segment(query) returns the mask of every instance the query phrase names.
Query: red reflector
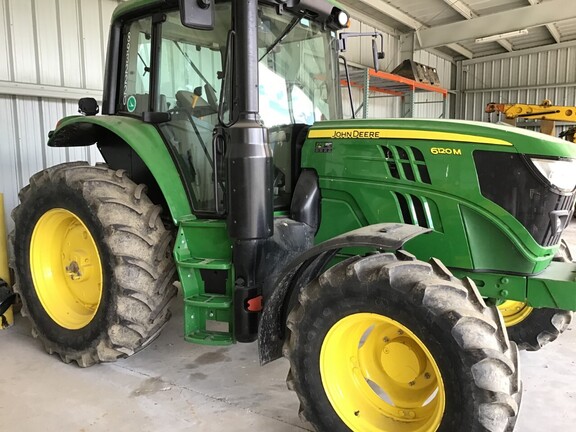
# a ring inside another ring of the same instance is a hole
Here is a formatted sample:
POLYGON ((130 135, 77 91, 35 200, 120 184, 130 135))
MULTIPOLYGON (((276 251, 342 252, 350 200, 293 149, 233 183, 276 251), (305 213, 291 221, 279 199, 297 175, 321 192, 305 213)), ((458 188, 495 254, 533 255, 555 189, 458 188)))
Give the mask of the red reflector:
POLYGON ((251 299, 247 300, 247 310, 251 312, 258 312, 262 310, 263 309, 262 304, 263 297, 262 296, 258 296, 251 299))

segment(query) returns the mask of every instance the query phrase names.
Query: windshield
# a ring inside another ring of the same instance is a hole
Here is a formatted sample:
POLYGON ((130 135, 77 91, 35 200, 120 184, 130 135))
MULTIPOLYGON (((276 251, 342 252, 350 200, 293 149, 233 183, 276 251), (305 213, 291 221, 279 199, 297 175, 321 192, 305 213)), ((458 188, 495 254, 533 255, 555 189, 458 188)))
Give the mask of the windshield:
POLYGON ((259 23, 259 84, 260 115, 264 125, 269 128, 280 125, 301 123, 310 125, 316 121, 340 118, 340 96, 337 61, 334 46, 337 42, 335 33, 323 30, 321 26, 304 18, 300 19, 289 14, 278 15, 276 9, 272 7, 262 6, 259 23))

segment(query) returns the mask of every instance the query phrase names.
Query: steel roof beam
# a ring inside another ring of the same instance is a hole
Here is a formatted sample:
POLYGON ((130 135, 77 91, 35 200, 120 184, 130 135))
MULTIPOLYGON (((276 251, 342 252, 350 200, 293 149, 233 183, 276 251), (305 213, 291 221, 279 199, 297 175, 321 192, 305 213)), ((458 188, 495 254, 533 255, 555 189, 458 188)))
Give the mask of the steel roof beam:
MULTIPOLYGON (((460 0, 444 0, 445 4, 446 3, 461 15, 468 20, 479 17, 480 16, 467 5, 460 0)), ((499 40, 498 43, 509 52, 513 52, 513 46, 509 41, 505 40, 499 40)))
POLYGON ((401 34, 399 30, 383 24, 376 19, 362 12, 351 9, 345 9, 350 15, 353 18, 358 21, 374 28, 378 30, 384 31, 394 36, 397 36, 401 34))
POLYGON ((381 0, 357 0, 358 3, 362 3, 371 7, 376 10, 385 14, 407 26, 413 29, 418 29, 424 25, 419 21, 389 4, 384 2, 381 0))
MULTIPOLYGON (((446 45, 449 48, 463 56, 469 59, 473 58, 474 56, 473 52, 461 45, 456 43, 451 43, 446 45)), ((425 48, 420 47, 423 49, 425 48)))
MULTIPOLYGON (((556 43, 560 43, 561 41, 561 36, 558 30, 554 24, 550 23, 551 24, 546 24, 546 27, 551 35, 555 39, 556 43)), ((531 5, 535 5, 539 4, 543 1, 541 0, 528 0, 531 5)))
POLYGON ((464 21, 438 26, 431 28, 417 30, 417 35, 421 48, 432 48, 457 42, 470 40, 548 24, 569 19, 576 18, 576 10, 574 6, 574 0, 550 0, 549 2, 519 8, 479 17, 464 21))
MULTIPOLYGON (((576 48, 576 40, 571 41, 567 41, 556 44, 550 44, 509 52, 481 57, 477 57, 473 59, 463 60, 462 65, 470 65, 480 63, 485 63, 491 61, 507 59, 532 54, 536 54, 544 52, 552 52, 560 49, 569 48, 576 48)), ((552 85, 556 87, 556 84, 552 85)))
MULTIPOLYGON (((425 29, 429 27, 405 13, 385 2, 381 0, 356 0, 355 3, 361 3, 389 16, 395 20, 417 31, 420 29, 425 29)), ((458 41, 453 41, 445 45, 459 54, 469 59, 473 57, 473 53, 464 47, 456 43, 458 41)), ((356 14, 351 11, 352 17, 356 14)), ((352 10, 353 6, 351 6, 352 10)))

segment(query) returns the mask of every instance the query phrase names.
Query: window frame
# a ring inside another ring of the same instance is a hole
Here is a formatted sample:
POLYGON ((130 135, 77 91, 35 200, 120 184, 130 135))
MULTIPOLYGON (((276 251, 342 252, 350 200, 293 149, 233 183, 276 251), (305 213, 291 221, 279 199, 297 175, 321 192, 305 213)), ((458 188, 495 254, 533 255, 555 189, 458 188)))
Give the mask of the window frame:
POLYGON ((128 63, 125 58, 129 55, 127 52, 127 37, 130 28, 135 22, 147 19, 151 19, 151 25, 149 70, 149 90, 148 105, 143 112, 160 112, 159 107, 159 82, 161 47, 162 29, 162 24, 166 18, 166 14, 164 13, 153 13, 141 15, 122 22, 120 28, 120 39, 121 41, 119 53, 118 78, 117 91, 115 97, 115 107, 114 114, 142 119, 142 115, 135 112, 130 112, 124 108, 123 100, 125 88, 124 83, 125 65, 128 63))

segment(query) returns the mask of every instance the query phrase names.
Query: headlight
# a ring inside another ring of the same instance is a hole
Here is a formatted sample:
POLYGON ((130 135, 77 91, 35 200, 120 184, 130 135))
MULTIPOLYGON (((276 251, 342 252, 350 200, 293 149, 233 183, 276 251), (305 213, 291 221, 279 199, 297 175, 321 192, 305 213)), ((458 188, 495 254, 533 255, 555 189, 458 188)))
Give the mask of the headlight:
POLYGON ((530 158, 534 165, 545 178, 554 186, 563 192, 572 192, 576 187, 576 160, 558 160, 535 158, 530 158))

